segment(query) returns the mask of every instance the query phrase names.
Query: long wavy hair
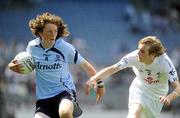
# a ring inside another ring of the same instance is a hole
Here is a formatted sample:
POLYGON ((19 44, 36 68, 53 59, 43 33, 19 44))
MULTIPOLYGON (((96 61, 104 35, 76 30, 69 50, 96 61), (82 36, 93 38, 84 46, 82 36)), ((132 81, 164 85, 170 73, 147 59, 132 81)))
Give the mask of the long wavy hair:
POLYGON ((43 15, 36 15, 38 16, 34 19, 30 20, 29 25, 31 31, 33 35, 34 35, 38 37, 40 37, 39 33, 42 32, 45 25, 45 24, 50 23, 57 25, 58 31, 58 33, 56 39, 58 39, 60 37, 66 37, 70 34, 68 30, 67 26, 64 22, 61 17, 55 15, 48 12, 45 13, 41 14, 43 15))

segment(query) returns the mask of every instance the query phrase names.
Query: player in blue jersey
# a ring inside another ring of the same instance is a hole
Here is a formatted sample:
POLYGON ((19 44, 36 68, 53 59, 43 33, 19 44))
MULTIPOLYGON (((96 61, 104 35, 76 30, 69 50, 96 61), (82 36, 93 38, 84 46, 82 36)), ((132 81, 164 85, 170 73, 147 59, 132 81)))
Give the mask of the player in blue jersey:
MULTIPOLYGON (((69 35, 69 33, 66 26, 61 18, 61 17, 49 13, 45 13, 38 16, 34 19, 30 20, 29 25, 32 32, 37 38, 29 42, 26 50, 32 55, 35 61, 36 69, 35 67, 36 73, 36 80, 35 78, 36 86, 36 94, 37 98, 36 107, 34 118, 71 118, 80 116, 82 112, 77 103, 76 98, 76 91, 75 86, 73 82, 73 79, 69 71, 69 67, 68 67, 70 63, 80 65, 87 73, 91 77, 96 74, 96 71, 92 65, 80 55, 76 49, 70 44, 66 42, 63 38, 69 35)), ((105 89, 101 81, 97 83, 96 92, 96 100, 100 100, 103 95, 104 95, 105 89)), ((21 69, 22 65, 17 63, 17 60, 12 60, 9 64, 9 68, 17 73, 21 73, 21 69)), ((85 87, 89 88, 87 83, 85 87)), ((86 93, 89 93, 86 88, 86 93)))

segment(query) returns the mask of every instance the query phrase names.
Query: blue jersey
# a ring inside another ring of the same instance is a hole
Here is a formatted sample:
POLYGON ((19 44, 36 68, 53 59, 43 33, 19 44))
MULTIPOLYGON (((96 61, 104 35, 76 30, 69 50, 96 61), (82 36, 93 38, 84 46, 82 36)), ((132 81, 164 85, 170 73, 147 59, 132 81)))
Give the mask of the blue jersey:
POLYGON ((48 49, 44 49, 40 42, 40 38, 38 38, 29 42, 29 43, 26 49, 33 57, 35 61, 36 79, 35 78, 36 84, 36 93, 37 99, 42 99, 52 97, 66 90, 68 91, 73 90, 75 91, 75 87, 72 76, 71 75, 69 71, 69 63, 78 64, 83 63, 84 59, 75 49, 72 45, 66 42, 62 39, 57 39, 55 43, 52 47, 48 49))

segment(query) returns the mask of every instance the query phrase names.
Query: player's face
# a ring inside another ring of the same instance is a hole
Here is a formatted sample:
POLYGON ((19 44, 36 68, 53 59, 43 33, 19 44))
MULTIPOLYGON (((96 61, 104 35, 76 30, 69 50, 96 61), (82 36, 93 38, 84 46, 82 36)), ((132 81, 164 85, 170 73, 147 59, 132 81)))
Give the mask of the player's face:
POLYGON ((43 31, 44 32, 40 33, 40 35, 43 40, 50 41, 55 41, 57 34, 57 25, 50 23, 48 23, 44 26, 43 31))
POLYGON ((138 53, 140 62, 143 62, 149 59, 150 59, 151 55, 149 55, 149 50, 148 49, 149 47, 142 44, 141 44, 137 47, 139 48, 139 52, 138 53))

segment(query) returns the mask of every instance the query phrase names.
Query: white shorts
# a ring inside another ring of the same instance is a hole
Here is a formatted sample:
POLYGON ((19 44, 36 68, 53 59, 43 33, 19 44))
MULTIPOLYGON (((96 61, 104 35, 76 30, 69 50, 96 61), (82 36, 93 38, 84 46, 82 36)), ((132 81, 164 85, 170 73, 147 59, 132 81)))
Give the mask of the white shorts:
POLYGON ((129 97, 129 106, 132 104, 141 104, 142 106, 142 111, 141 118, 158 118, 162 109, 163 105, 164 104, 160 103, 160 101, 151 99, 147 97, 142 95, 143 96, 139 97, 135 95, 132 96, 131 94, 129 97))

